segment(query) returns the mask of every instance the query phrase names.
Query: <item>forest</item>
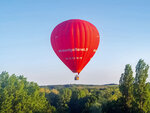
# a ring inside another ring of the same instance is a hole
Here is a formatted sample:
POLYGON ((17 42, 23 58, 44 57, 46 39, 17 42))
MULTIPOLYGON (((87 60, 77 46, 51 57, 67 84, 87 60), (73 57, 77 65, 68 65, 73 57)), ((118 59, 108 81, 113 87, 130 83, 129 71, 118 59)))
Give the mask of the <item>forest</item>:
POLYGON ((140 59, 137 64, 135 68, 135 75, 134 75, 132 67, 130 64, 125 65, 124 72, 120 75, 119 85, 114 84, 98 86, 88 85, 90 86, 82 85, 70 85, 60 86, 40 86, 34 82, 30 82, 22 75, 18 76, 14 74, 9 76, 9 73, 4 71, 0 74, 0 113, 150 113, 150 85, 147 79, 148 75, 149 66, 144 60, 140 59))

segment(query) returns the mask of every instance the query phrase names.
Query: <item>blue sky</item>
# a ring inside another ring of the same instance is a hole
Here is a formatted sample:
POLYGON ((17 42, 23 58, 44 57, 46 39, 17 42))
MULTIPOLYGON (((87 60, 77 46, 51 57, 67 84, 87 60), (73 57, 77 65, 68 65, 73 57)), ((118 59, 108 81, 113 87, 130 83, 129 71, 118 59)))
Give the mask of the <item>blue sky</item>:
POLYGON ((30 81, 36 82, 40 85, 53 84, 71 84, 73 83, 78 84, 82 83, 87 84, 97 84, 118 83, 121 74, 124 70, 125 64, 131 64, 133 69, 140 58, 144 59, 146 63, 150 64, 150 2, 146 1, 128 0, 124 1, 116 0, 92 0, 77 0, 73 1, 69 0, 14 0, 12 1, 6 0, 4 1, 0 1, 0 72, 7 71, 11 74, 24 75, 30 81), (80 81, 74 81, 74 75, 57 57, 52 49, 50 42, 50 36, 53 29, 58 23, 69 19, 81 19, 86 20, 90 22, 96 26, 100 34, 100 44, 98 50, 92 59, 80 74, 80 81))

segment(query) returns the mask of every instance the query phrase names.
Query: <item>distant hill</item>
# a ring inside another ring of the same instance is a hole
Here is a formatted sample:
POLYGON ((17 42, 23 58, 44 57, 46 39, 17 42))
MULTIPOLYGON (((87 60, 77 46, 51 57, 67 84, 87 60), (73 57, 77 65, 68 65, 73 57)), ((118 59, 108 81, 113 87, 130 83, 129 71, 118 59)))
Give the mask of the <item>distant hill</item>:
POLYGON ((42 88, 57 89, 66 88, 77 88, 81 89, 86 88, 90 89, 94 88, 99 89, 111 87, 116 86, 118 86, 118 84, 115 84, 113 83, 111 84, 97 85, 92 85, 78 84, 72 84, 58 85, 50 85, 40 86, 42 88))

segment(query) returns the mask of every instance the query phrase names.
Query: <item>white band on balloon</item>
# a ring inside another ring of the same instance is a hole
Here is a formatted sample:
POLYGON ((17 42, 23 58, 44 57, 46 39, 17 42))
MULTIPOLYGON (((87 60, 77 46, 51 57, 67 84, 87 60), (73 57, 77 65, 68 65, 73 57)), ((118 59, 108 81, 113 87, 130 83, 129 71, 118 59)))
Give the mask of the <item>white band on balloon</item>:
POLYGON ((68 60, 73 60, 77 59, 78 60, 83 58, 81 57, 71 57, 67 58, 64 59, 68 60))
POLYGON ((88 51, 88 48, 75 48, 71 49, 67 49, 57 50, 60 52, 67 52, 80 51, 88 51))

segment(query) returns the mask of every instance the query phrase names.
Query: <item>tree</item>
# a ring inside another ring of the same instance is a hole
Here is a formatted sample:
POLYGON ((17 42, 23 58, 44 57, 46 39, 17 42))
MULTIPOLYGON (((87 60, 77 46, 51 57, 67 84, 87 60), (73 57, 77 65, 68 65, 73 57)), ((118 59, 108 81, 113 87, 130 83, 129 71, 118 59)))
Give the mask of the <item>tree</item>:
POLYGON ((56 110, 55 109, 55 108, 51 106, 50 105, 45 97, 45 94, 40 92, 39 87, 36 83, 30 82, 29 82, 22 76, 17 76, 14 74, 10 76, 9 75, 7 72, 2 72, 0 75, 0 113, 51 113, 56 110))
POLYGON ((87 89, 78 89, 76 88, 72 90, 72 94, 71 99, 68 105, 69 105, 69 107, 71 111, 71 113, 82 113, 85 108, 85 104, 87 101, 88 100, 87 95, 89 95, 89 93, 87 89))
POLYGON ((131 66, 132 65, 127 64, 125 67, 124 73, 122 73, 119 83, 119 87, 120 91, 122 94, 122 100, 125 105, 124 104, 126 111, 130 112, 132 111, 128 111, 131 109, 133 100, 134 100, 133 95, 133 84, 134 80, 133 73, 131 66))
POLYGON ((69 113, 69 108, 68 103, 69 103, 71 98, 72 92, 69 88, 64 88, 65 89, 61 89, 59 92, 57 104, 57 111, 60 113, 69 113))
POLYGON ((92 94, 87 96, 86 95, 86 100, 85 107, 83 113, 94 113, 95 112, 96 113, 100 111, 102 109, 98 109, 101 107, 101 104, 97 102, 98 98, 98 96, 94 94, 92 94))
POLYGON ((145 60, 140 59, 136 66, 136 75, 134 83, 134 92, 135 104, 134 108, 137 112, 141 113, 145 112, 144 113, 150 112, 150 110, 148 106, 150 105, 148 105, 150 102, 150 94, 149 87, 149 83, 146 83, 146 79, 148 78, 148 72, 149 66, 143 61, 145 60))

